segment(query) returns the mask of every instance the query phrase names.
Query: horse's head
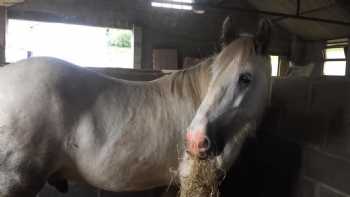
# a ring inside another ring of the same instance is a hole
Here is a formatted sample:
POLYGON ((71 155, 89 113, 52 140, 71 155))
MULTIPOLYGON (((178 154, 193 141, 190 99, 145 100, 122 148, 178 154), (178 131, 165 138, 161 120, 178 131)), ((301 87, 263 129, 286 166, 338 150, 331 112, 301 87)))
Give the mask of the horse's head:
MULTIPOLYGON (((219 156, 225 153, 226 157, 230 157, 230 149, 236 149, 232 144, 243 127, 248 123, 253 127, 261 114, 268 98, 269 83, 270 75, 270 62, 268 58, 265 54, 265 50, 269 35, 269 24, 265 21, 261 23, 258 33, 254 36, 238 38, 232 41, 230 19, 226 19, 224 23, 223 44, 223 49, 216 57, 211 67, 211 80, 208 88, 207 93, 198 109, 196 114, 186 132, 187 150, 190 154, 204 158, 211 156, 219 156)), ((231 158, 223 158, 228 160, 231 158)))

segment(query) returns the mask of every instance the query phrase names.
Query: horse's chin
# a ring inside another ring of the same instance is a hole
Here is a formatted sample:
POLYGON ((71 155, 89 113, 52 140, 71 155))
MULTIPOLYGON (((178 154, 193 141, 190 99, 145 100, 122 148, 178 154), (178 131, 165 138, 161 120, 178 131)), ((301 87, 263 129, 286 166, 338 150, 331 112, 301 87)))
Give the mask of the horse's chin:
MULTIPOLYGON (((179 178, 180 180, 183 178, 190 176, 193 168, 196 162, 195 161, 194 157, 189 154, 185 152, 183 155, 183 157, 180 162, 178 172, 179 178)), ((204 161, 212 163, 212 166, 216 172, 218 177, 221 179, 225 176, 227 169, 224 169, 223 166, 223 156, 221 155, 217 155, 219 156, 213 156, 203 160, 204 161)))
POLYGON ((180 184, 180 197, 190 196, 194 197, 209 196, 217 196, 219 191, 219 186, 221 182, 223 177, 220 169, 218 166, 218 161, 216 157, 210 157, 203 159, 193 156, 187 153, 186 152, 180 164, 179 174, 180 184))

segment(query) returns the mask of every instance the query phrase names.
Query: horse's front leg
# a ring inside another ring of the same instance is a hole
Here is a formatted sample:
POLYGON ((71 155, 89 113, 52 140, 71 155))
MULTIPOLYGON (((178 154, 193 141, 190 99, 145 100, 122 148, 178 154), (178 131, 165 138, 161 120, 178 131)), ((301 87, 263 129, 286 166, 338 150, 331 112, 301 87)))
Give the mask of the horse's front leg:
POLYGON ((27 174, 19 172, 3 171, 0 170, 0 197, 35 197, 42 188, 44 186, 45 182, 44 180, 35 178, 28 178, 27 174))

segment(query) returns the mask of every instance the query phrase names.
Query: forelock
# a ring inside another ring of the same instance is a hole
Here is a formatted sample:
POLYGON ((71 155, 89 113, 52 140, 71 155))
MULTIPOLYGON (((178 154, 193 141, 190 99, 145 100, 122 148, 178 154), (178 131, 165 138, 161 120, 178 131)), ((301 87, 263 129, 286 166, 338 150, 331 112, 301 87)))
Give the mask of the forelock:
POLYGON ((239 65, 243 65, 248 60, 251 55, 255 53, 254 48, 254 42, 253 38, 245 37, 243 38, 239 38, 232 42, 228 45, 217 55, 216 59, 213 64, 212 67, 213 76, 216 77, 216 76, 221 74, 228 66, 232 65, 232 64, 237 66, 239 65))

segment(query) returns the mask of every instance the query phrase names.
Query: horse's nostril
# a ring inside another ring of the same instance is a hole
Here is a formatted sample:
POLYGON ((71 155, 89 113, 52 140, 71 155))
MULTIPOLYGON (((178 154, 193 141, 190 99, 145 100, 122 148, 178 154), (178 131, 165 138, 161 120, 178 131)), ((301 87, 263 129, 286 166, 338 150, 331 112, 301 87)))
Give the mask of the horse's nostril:
POLYGON ((211 142, 208 137, 203 133, 205 132, 188 132, 186 136, 186 152, 194 156, 198 156, 200 158, 206 158, 208 155, 209 150, 211 147, 211 142))
POLYGON ((200 151, 201 152, 205 152, 209 150, 211 145, 209 138, 205 136, 202 142, 201 141, 199 145, 198 146, 200 147, 198 147, 200 151))
POLYGON ((198 157, 200 159, 204 160, 208 158, 208 156, 207 152, 199 152, 198 157))

